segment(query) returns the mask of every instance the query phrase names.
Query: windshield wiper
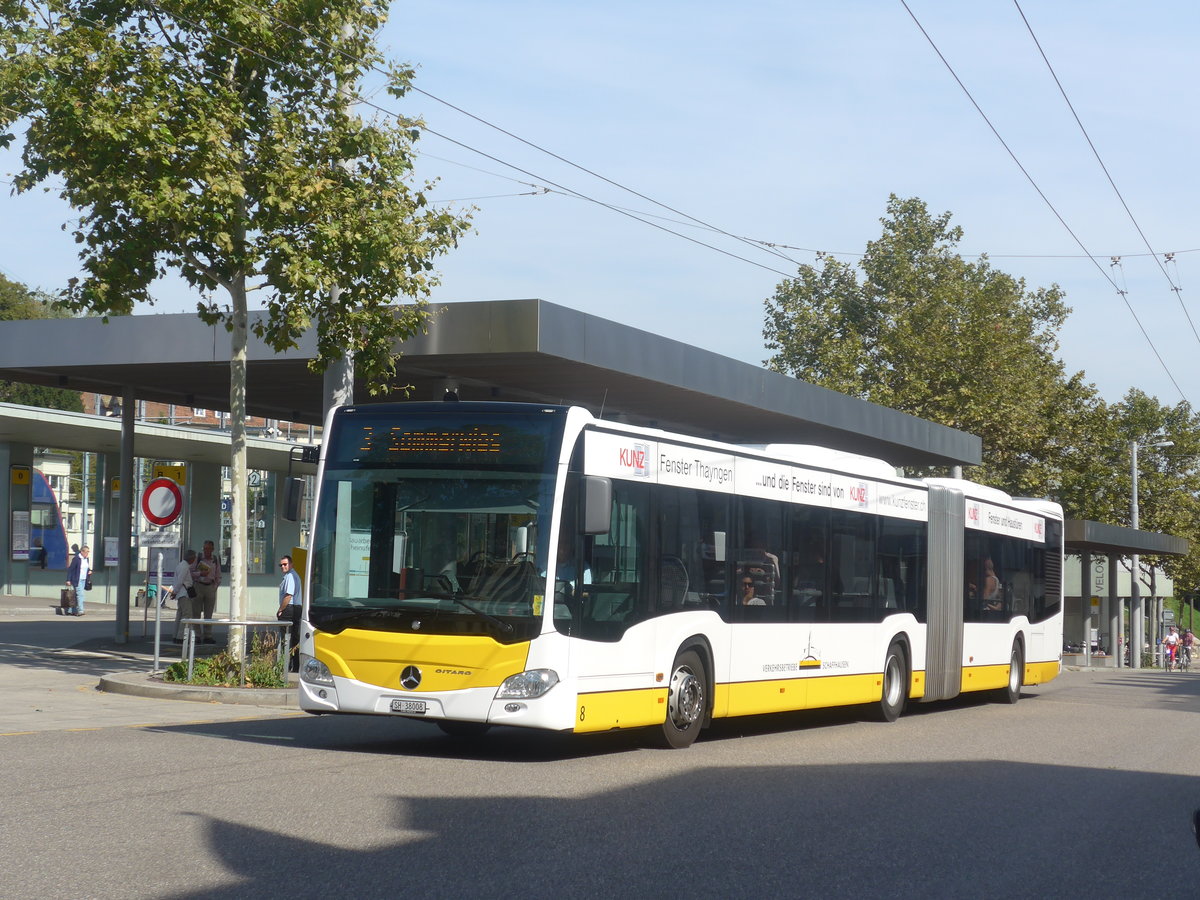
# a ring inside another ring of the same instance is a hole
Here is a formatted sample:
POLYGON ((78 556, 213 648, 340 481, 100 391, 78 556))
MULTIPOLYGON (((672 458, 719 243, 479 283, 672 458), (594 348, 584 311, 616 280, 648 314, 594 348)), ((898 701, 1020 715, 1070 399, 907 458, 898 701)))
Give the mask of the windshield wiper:
POLYGON ((494 625, 504 633, 508 634, 513 632, 512 625, 477 608, 466 600, 464 596, 470 596, 473 601, 485 601, 485 598, 469 595, 465 595, 460 591, 452 593, 438 592, 426 592, 427 596, 437 599, 445 599, 456 603, 477 616, 494 625))
POLYGON ((396 609, 387 609, 374 608, 370 609, 361 609, 335 613, 320 616, 319 620, 322 625, 335 624, 360 619, 401 617, 412 612, 396 609))

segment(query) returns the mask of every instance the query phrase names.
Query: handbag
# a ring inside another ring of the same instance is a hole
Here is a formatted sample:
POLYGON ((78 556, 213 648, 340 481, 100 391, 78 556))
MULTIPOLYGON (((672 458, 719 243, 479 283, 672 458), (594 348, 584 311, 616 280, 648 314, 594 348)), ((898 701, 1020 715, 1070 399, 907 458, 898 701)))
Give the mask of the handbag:
POLYGON ((92 588, 92 577, 90 571, 85 579, 84 588, 85 591, 90 591, 92 588))
POLYGON ((197 597, 198 593, 196 589, 193 585, 185 585, 187 594, 190 599, 194 599, 197 597))

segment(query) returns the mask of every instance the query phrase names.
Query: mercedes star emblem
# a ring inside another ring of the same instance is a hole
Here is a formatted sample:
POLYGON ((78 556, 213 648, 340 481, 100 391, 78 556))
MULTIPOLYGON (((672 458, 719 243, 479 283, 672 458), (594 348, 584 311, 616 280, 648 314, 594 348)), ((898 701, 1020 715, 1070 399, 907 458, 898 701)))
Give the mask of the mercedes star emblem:
POLYGON ((403 687, 409 690, 413 690, 417 688, 421 681, 421 671, 415 666, 409 665, 401 672, 400 682, 403 687))

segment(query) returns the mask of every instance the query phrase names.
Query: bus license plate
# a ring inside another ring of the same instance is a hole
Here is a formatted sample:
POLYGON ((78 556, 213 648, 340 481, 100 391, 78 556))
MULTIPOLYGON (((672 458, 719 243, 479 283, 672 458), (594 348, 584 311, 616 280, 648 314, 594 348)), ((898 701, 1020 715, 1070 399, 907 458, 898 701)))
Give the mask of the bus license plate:
POLYGON ((424 715, 427 710, 425 701, 410 700, 402 699, 393 699, 391 702, 391 711, 399 713, 424 715))

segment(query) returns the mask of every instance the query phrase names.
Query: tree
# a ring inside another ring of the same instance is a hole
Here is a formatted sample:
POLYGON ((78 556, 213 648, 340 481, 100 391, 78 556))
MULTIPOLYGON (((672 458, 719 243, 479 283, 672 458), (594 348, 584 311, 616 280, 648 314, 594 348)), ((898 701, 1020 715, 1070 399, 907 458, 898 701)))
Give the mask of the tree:
POLYGON ((903 200, 891 195, 881 237, 869 243, 858 267, 822 255, 816 266, 802 265, 795 278, 783 281, 766 304, 764 335, 767 348, 776 352, 765 362, 769 368, 932 421, 980 435, 984 445, 983 463, 970 477, 1020 495, 1057 493, 1076 447, 1087 439, 1089 423, 1103 411, 1098 397, 1080 373, 1068 376, 1057 356, 1057 332, 1069 311, 1057 286, 1029 291, 1023 281, 993 268, 986 258, 970 263, 955 253, 963 231, 950 223, 949 212, 933 218, 919 198, 903 200))
POLYGON ((1200 545, 1193 537, 1200 532, 1200 418, 1185 401, 1170 407, 1136 389, 1130 389, 1120 403, 1112 405, 1110 416, 1117 441, 1107 456, 1112 466, 1107 489, 1097 493, 1107 508, 1099 513, 1105 520, 1130 524, 1132 490, 1131 445, 1171 441, 1173 446, 1141 449, 1138 455, 1139 528, 1147 530, 1191 538, 1190 552, 1184 557, 1165 557, 1158 561, 1174 580, 1179 591, 1194 591, 1200 587, 1200 545))
MULTIPOLYGON (((56 308, 48 297, 0 275, 0 321, 5 321, 63 317, 65 314, 56 308)), ((63 389, 8 381, 0 381, 0 402, 77 412, 84 411, 79 393, 63 389)))
MULTIPOLYGON (((394 344, 424 327, 435 259, 452 247, 469 226, 464 215, 427 206, 424 186, 409 184, 420 123, 406 119, 365 121, 347 100, 366 70, 384 65, 373 38, 386 16, 387 2, 283 0, 175 0, 164 6, 153 0, 0 0, 0 142, 16 141, 15 122, 27 122, 16 189, 26 191, 54 176, 62 183, 61 196, 82 214, 75 232, 85 277, 72 283, 61 301, 71 310, 124 315, 140 303, 153 304, 152 282, 171 269, 198 291, 200 316, 230 331, 233 506, 232 611, 237 618, 245 611, 246 558, 245 377, 249 292, 264 289, 266 316, 255 332, 278 352, 289 347, 310 327, 316 331, 319 370, 351 351, 358 371, 376 391, 387 390, 394 373, 394 344), (416 300, 397 308, 396 297, 416 300)), ((397 98, 406 93, 412 71, 391 65, 387 89, 397 98)))

